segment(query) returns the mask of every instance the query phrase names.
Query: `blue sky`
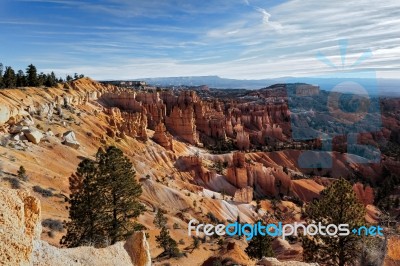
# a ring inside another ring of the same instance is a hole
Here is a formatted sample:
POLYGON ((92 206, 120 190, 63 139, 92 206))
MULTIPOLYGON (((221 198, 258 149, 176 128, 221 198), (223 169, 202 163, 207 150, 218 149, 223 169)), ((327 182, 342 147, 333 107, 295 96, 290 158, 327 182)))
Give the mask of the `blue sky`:
POLYGON ((338 40, 348 40, 345 65, 350 71, 375 70, 379 77, 398 78, 400 63, 400 0, 377 1, 365 0, 346 1, 296 0, 211 0, 207 1, 173 0, 96 0, 89 1, 67 0, 0 0, 0 62, 22 70, 31 62, 44 72, 55 70, 56 74, 63 76, 77 72, 98 79, 119 79, 153 77, 216 75, 229 78, 254 79, 293 76, 333 75, 337 70, 317 60, 316 55, 322 52, 333 64, 342 65, 338 40), (355 66, 350 66, 366 51, 372 52, 372 57, 355 66))

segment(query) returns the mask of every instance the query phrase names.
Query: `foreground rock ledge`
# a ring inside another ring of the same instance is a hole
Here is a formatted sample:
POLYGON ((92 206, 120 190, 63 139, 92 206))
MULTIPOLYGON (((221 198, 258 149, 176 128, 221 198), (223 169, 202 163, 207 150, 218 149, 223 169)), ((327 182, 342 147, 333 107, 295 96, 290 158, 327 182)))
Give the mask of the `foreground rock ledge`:
POLYGON ((0 265, 20 266, 31 265, 43 266, 62 265, 83 265, 88 266, 93 265, 125 265, 146 266, 151 265, 151 260, 148 244, 144 232, 138 232, 133 235, 125 242, 120 242, 106 248, 98 249, 91 247, 82 247, 67 249, 61 249, 50 245, 46 242, 40 240, 41 226, 41 210, 39 200, 32 196, 26 191, 22 191, 0 188, 0 265))
POLYGON ((265 257, 256 263, 257 266, 317 266, 320 264, 316 263, 307 263, 296 261, 289 261, 281 262, 279 261, 275 258, 267 258, 265 257))

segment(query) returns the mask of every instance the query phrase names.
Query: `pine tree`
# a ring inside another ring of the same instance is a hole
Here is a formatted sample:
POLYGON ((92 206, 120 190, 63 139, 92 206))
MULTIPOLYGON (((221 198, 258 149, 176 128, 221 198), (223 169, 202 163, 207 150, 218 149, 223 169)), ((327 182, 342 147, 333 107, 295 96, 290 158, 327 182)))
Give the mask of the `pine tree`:
POLYGON ((252 238, 248 244, 248 246, 245 250, 246 253, 250 258, 255 259, 260 259, 264 257, 273 257, 274 253, 272 249, 272 242, 273 238, 268 235, 263 236, 259 234, 258 234, 252 238))
POLYGON ((104 194, 106 204, 104 206, 104 221, 112 244, 124 239, 138 229, 138 225, 131 219, 137 217, 144 212, 145 209, 138 199, 142 192, 141 185, 137 183, 132 165, 128 158, 124 156, 122 151, 114 146, 110 146, 105 152, 101 150, 97 153, 98 167, 100 177, 99 184, 104 194))
POLYGON ((54 72, 52 71, 49 76, 50 76, 51 86, 53 86, 57 85, 57 78, 54 72))
POLYGON ((47 78, 46 73, 45 75, 42 71, 38 76, 38 86, 42 86, 45 85, 47 78))
POLYGON ((32 64, 31 64, 27 67, 26 71, 27 77, 27 86, 36 87, 39 85, 37 71, 36 67, 32 64))
POLYGON ((26 82, 26 77, 23 71, 21 70, 20 69, 16 75, 16 86, 19 87, 23 87, 27 85, 26 82))
MULTIPOLYGON (((320 222, 324 225, 331 224, 339 225, 340 224, 349 224, 349 230, 364 225, 365 208, 360 204, 349 182, 343 179, 339 179, 322 191, 320 199, 313 202, 307 206, 305 212, 309 222, 313 222, 317 224, 320 222)), ((327 235, 316 234, 315 236, 307 236, 303 238, 304 260, 307 261, 318 262, 322 264, 336 265, 343 266, 352 263, 357 260, 361 249, 361 237, 351 233, 347 236, 340 236, 334 237, 327 235)))
POLYGON ((69 210, 69 215, 70 221, 66 224, 67 234, 61 239, 60 243, 68 247, 75 247, 83 245, 93 245, 97 247, 102 247, 106 245, 107 237, 107 232, 102 219, 104 215, 103 207, 106 203, 104 198, 102 195, 102 189, 99 187, 98 180, 99 173, 97 167, 97 163, 89 159, 85 158, 79 163, 76 173, 72 175, 69 179, 71 195, 69 201, 70 205, 69 210))
POLYGON ((115 243, 118 241, 123 240, 137 229, 141 229, 140 225, 131 220, 140 215, 144 210, 144 206, 139 203, 138 198, 142 192, 140 184, 137 183, 134 177, 135 172, 132 168, 132 164, 127 157, 123 155, 122 151, 113 146, 104 151, 99 150, 96 157, 96 162, 86 158, 79 164, 76 174, 70 176, 70 222, 67 223, 67 235, 61 240, 61 244, 69 247, 73 247, 90 244, 100 247, 115 243))
POLYGON ((54 73, 55 72, 51 72, 51 74, 46 75, 46 80, 44 84, 47 87, 52 87, 56 85, 57 83, 57 79, 54 73))
POLYGON ((167 222, 167 218, 164 216, 164 212, 163 210, 159 208, 156 213, 153 223, 154 223, 156 227, 160 229, 166 226, 167 222))
POLYGON ((8 88, 12 88, 16 87, 16 77, 15 72, 10 66, 6 67, 5 72, 3 78, 3 82, 5 87, 8 88))
POLYGON ((156 238, 156 242, 158 243, 158 247, 164 249, 164 251, 163 255, 167 255, 169 257, 175 257, 179 255, 180 253, 179 248, 178 250, 177 242, 170 236, 169 232, 166 227, 167 223, 167 219, 164 215, 164 213, 162 209, 158 209, 155 217, 153 222, 157 228, 161 229, 160 233, 156 238))
POLYGON ((177 243, 170 235, 168 230, 165 226, 161 228, 160 235, 156 236, 156 242, 158 243, 158 247, 164 249, 164 253, 162 253, 166 255, 169 257, 175 257, 179 256, 180 252, 178 248, 177 243))

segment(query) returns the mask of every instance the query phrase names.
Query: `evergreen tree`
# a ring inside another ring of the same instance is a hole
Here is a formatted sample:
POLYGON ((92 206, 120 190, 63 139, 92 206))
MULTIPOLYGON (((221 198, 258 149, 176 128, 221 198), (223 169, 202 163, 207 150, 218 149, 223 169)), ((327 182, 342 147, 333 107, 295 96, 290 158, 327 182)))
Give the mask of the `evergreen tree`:
POLYGON ((139 203, 138 198, 142 192, 140 184, 137 183, 134 177, 135 172, 132 168, 131 162, 123 155, 122 151, 113 146, 104 151, 99 150, 96 156, 96 162, 86 158, 79 165, 76 173, 70 177, 70 188, 71 194, 69 202, 70 206, 69 216, 70 220, 67 224, 67 235, 61 240, 61 244, 70 247, 74 247, 82 245, 92 244, 98 247, 102 247, 124 239, 135 231, 143 228, 138 224, 131 220, 140 215, 144 210, 144 206, 139 203))
POLYGON ((5 87, 8 88, 12 88, 16 87, 16 76, 14 71, 10 66, 6 67, 5 72, 3 78, 3 82, 5 87))
POLYGON ((166 226, 167 222, 167 218, 164 215, 164 214, 163 210, 159 208, 156 213, 153 223, 154 223, 156 227, 160 229, 166 226))
POLYGON ((164 249, 164 253, 163 254, 168 256, 169 257, 175 257, 179 256, 180 252, 178 248, 177 243, 170 235, 168 230, 165 226, 161 228, 160 235, 156 236, 156 242, 158 243, 158 247, 164 249))
POLYGON ((103 191, 106 204, 104 206, 104 213, 108 215, 103 219, 112 244, 124 239, 135 231, 139 225, 131 220, 137 217, 144 212, 145 208, 138 200, 142 192, 141 185, 137 183, 132 165, 128 158, 123 155, 123 152, 114 146, 111 146, 104 152, 100 150, 97 154, 97 158, 99 166, 99 184, 103 191))
MULTIPOLYGON (((322 191, 320 199, 313 202, 307 206, 305 212, 309 222, 313 222, 317 224, 320 222, 324 225, 331 224, 339 225, 340 224, 349 224, 349 230, 362 226, 364 223, 365 210, 362 204, 359 203, 357 198, 350 183, 343 179, 339 179, 322 191)), ((322 264, 337 265, 342 266, 351 264, 357 260, 361 249, 361 237, 351 233, 347 236, 339 236, 335 237, 327 235, 316 234, 315 236, 307 236, 303 238, 303 254, 305 261, 318 262, 322 264)))
POLYGON ((164 215, 164 214, 163 210, 159 209, 158 209, 155 217, 153 222, 156 226, 156 227, 161 229, 160 233, 156 238, 156 242, 158 243, 158 247, 164 249, 164 253, 163 254, 168 256, 171 257, 175 257, 179 255, 180 253, 179 248, 178 250, 177 242, 170 236, 169 232, 166 227, 167 223, 167 219, 164 215))
POLYGON ((97 163, 89 159, 85 158, 79 163, 76 173, 72 175, 69 179, 71 195, 69 201, 70 205, 69 210, 69 216, 70 220, 66 225, 67 233, 60 241, 61 244, 69 247, 75 247, 83 245, 93 245, 97 247, 101 247, 106 245, 107 233, 102 219, 104 215, 103 207, 106 203, 104 198, 102 195, 102 189, 99 187, 98 180, 99 173, 97 167, 97 163))
POLYGON ((248 246, 245 250, 245 251, 250 258, 255 259, 260 259, 263 257, 273 257, 274 253, 272 249, 272 242, 273 238, 268 235, 263 236, 259 234, 258 234, 252 238, 248 244, 248 246))
POLYGON ((52 87, 52 82, 49 74, 48 76, 47 74, 46 79, 46 80, 44 84, 46 87, 52 87))
POLYGON ((45 85, 47 78, 46 73, 45 75, 42 71, 38 76, 38 86, 42 86, 45 85))
POLYGON ((49 73, 46 77, 45 86, 48 87, 52 87, 56 85, 57 83, 57 79, 53 71, 50 75, 49 73))
POLYGON ((58 85, 57 84, 58 81, 56 76, 54 72, 52 71, 50 74, 50 79, 52 83, 52 86, 58 85))
POLYGON ((21 70, 20 69, 16 75, 16 86, 19 87, 23 87, 27 85, 26 82, 26 78, 25 73, 21 70))
POLYGON ((37 73, 37 71, 36 67, 32 64, 31 64, 27 67, 26 71, 27 79, 27 86, 36 87, 39 85, 37 73))
POLYGON ((69 82, 73 80, 73 78, 69 75, 66 76, 66 81, 69 82))

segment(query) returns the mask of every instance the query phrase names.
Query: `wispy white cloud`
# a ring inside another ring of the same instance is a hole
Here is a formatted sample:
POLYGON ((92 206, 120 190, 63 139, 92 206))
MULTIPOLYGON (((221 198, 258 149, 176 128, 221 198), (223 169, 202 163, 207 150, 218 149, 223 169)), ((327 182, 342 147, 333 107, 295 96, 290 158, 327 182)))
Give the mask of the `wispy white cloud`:
POLYGON ((272 15, 268 13, 265 9, 257 7, 255 7, 255 10, 262 14, 263 18, 263 22, 264 24, 268 24, 269 22, 269 20, 271 16, 272 15))
MULTIPOLYGON (((390 54, 394 58, 399 58, 400 52, 397 48, 399 44, 400 28, 400 3, 395 0, 372 4, 367 0, 362 0, 350 3, 346 1, 337 1, 328 3, 315 0, 304 1, 294 0, 273 8, 268 12, 262 8, 257 11, 264 16, 264 22, 269 23, 272 16, 283 25, 281 32, 265 31, 263 27, 252 24, 243 23, 239 26, 235 22, 213 30, 209 32, 208 37, 222 42, 237 43, 248 43, 253 40, 258 40, 258 43, 246 45, 242 48, 241 56, 253 58, 250 63, 266 70, 264 76, 287 75, 314 75, 318 73, 326 73, 332 71, 315 59, 316 52, 321 51, 333 58, 333 61, 340 61, 338 39, 348 39, 349 47, 347 56, 350 62, 366 50, 371 49, 374 57, 360 67, 374 68, 378 71, 386 69, 389 63, 394 69, 399 65, 384 58, 380 49, 386 49, 386 54, 390 54), (222 36, 236 28, 238 34, 232 35, 228 40, 223 37, 219 38, 215 36, 222 36)), ((257 76, 261 71, 255 71, 251 76, 257 76)), ((250 15, 247 20, 251 21, 250 15)))
MULTIPOLYGON (((107 18, 112 16, 112 23, 96 24, 92 25, 74 24, 65 30, 65 35, 58 35, 56 29, 39 28, 26 34, 33 42, 46 44, 43 40, 56 39, 51 43, 63 53, 55 58, 64 64, 56 70, 61 73, 81 72, 99 79, 195 75, 218 75, 234 78, 259 78, 285 76, 306 76, 337 72, 316 59, 317 52, 323 52, 333 63, 340 64, 341 59, 337 40, 347 39, 349 43, 348 52, 346 61, 350 64, 356 61, 364 51, 370 49, 373 54, 372 58, 351 70, 374 69, 381 75, 392 76, 400 67, 400 2, 396 0, 377 1, 372 5, 370 0, 347 1, 291 0, 276 6, 265 6, 265 1, 249 0, 225 1, 219 0, 202 4, 180 0, 175 2, 151 0, 142 2, 123 0, 103 0, 96 3, 87 2, 77 5, 75 1, 59 0, 22 0, 24 1, 47 2, 87 11, 107 18), (174 23, 143 24, 137 25, 128 22, 135 16, 146 16, 151 20, 158 16, 163 22, 173 19, 174 23), (214 15, 231 9, 236 6, 240 9, 234 13, 226 12, 226 16, 214 15), (194 23, 196 19, 204 24, 189 25, 188 21, 194 23), (213 22, 213 17, 220 19, 218 23, 213 22), (73 40, 67 36, 78 36, 73 40), (40 41, 34 38, 40 36, 40 41)), ((16 24, 25 22, 16 20, 4 20, 0 23, 16 24)), ((57 64, 46 63, 44 69, 56 68, 57 64)), ((37 60, 46 56, 45 51, 36 55, 37 60)))
POLYGON ((8 25, 12 25, 21 26, 21 25, 28 26, 48 26, 52 24, 48 23, 47 23, 35 21, 30 20, 16 19, 8 19, 10 20, 2 19, 4 20, 0 20, 0 24, 8 25))
POLYGON ((260 13, 262 14, 262 21, 265 26, 270 27, 270 28, 278 31, 282 31, 283 29, 283 27, 281 23, 274 21, 270 21, 271 15, 271 14, 266 11, 266 10, 262 8, 256 7, 256 10, 260 13))

